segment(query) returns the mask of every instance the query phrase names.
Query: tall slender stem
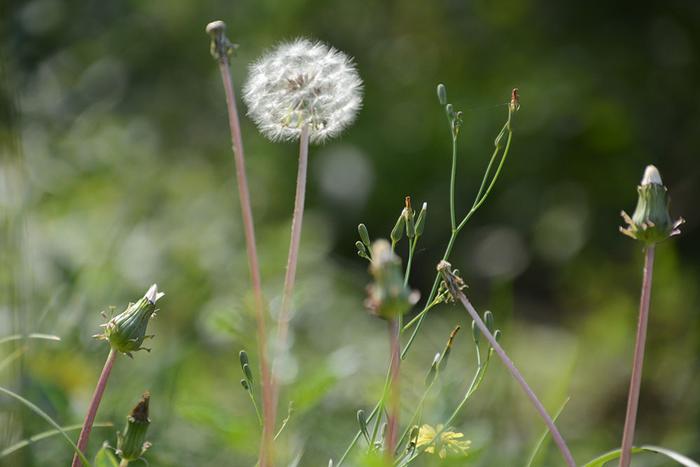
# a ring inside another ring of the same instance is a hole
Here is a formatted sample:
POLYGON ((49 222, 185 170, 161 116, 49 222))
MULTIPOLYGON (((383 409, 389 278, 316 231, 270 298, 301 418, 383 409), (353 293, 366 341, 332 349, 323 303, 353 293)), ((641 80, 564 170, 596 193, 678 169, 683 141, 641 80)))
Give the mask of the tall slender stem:
MULTIPOLYGON (((84 454, 88 444, 89 438, 94 421, 110 375, 118 353, 113 349, 110 350, 99 378, 93 394, 92 399, 89 405, 85 420, 78 439, 77 447, 84 454)), ((83 464, 79 456, 75 452, 72 462, 72 467, 82 467, 83 464)))
POLYGON ((390 369, 389 411, 387 433, 384 449, 389 462, 393 461, 394 452, 396 444, 400 406, 400 382, 399 378, 400 372, 400 344, 399 339, 400 325, 397 319, 392 319, 389 323, 390 345, 391 358, 390 369))
POLYGON ((219 53, 218 62, 225 93, 236 173, 238 190, 243 222, 248 262, 255 303, 255 313, 257 325, 257 340, 262 380, 263 420, 263 433, 260 454, 260 467, 267 467, 272 464, 272 443, 274 435, 274 417, 273 398, 270 373, 267 361, 267 352, 265 322, 265 304, 261 286, 260 271, 255 237, 254 224, 245 166, 245 160, 240 125, 227 53, 219 53))
POLYGON ((566 462, 569 467, 576 467, 573 457, 568 447, 556 426, 544 407, 519 371, 489 330, 475 309, 463 293, 459 290, 454 290, 453 293, 462 304, 488 341, 491 346, 498 355, 514 378, 519 384, 545 423, 552 434, 553 439, 561 452, 566 462))
MULTIPOLYGON (((289 325, 289 313, 293 299, 302 229, 304 210, 308 163, 309 135, 309 124, 304 124, 301 130, 299 152, 299 159, 296 186, 295 200, 293 212, 289 249, 281 307, 277 320, 277 339, 276 348, 280 351, 284 351, 287 342, 289 325)), ((273 375, 273 414, 276 410, 279 388, 273 375)))
POLYGON ((631 460, 631 450, 634 439, 639 398, 646 339, 652 282, 654 260, 655 256, 655 245, 646 246, 645 257, 638 323, 632 370, 621 449, 620 467, 629 467, 631 460))

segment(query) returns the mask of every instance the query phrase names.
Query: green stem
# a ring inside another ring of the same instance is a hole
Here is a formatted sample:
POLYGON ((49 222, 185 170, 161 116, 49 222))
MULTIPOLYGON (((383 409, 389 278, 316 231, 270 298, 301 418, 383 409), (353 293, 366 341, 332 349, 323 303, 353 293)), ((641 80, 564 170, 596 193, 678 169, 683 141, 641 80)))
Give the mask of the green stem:
POLYGON ((457 138, 453 132, 452 143, 452 162, 451 167, 450 190, 450 207, 451 225, 451 229, 454 231, 456 227, 455 199, 456 170, 457 160, 457 138))

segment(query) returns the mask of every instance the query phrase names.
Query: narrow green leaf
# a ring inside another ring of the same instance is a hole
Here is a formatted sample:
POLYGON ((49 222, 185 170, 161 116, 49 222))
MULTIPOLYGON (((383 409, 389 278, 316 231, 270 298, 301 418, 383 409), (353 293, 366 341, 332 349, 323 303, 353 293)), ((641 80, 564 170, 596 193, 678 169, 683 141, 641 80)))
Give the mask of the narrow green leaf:
POLYGON ((40 339, 45 340, 60 341, 61 339, 59 336, 47 334, 37 333, 31 333, 27 335, 20 334, 16 334, 0 338, 0 344, 2 344, 13 341, 17 340, 26 339, 40 339))
POLYGON ((57 430, 58 430, 71 446, 83 463, 85 467, 90 467, 91 464, 68 435, 53 419, 40 408, 30 401, 8 389, 0 386, 0 392, 5 394, 15 399, 20 402, 36 414, 43 418, 57 430))
MULTIPOLYGON (((59 430, 53 429, 55 430, 49 430, 42 432, 20 441, 0 451, 0 458, 7 456, 29 445, 54 436, 61 433, 59 430)), ((76 424, 61 427, 64 432, 76 431, 82 429, 82 424, 76 424)), ((112 427, 114 426, 111 422, 99 422, 93 424, 93 428, 112 427)))
MULTIPOLYGON (((539 452, 543 447, 548 436, 550 432, 547 427, 543 432, 536 445, 527 462, 526 467, 531 467, 533 464, 539 452)), ((569 401, 571 397, 567 397, 562 404, 553 417, 553 421, 556 422, 556 421, 562 412, 569 401)))
MULTIPOLYGON (((665 448, 648 445, 647 445, 636 448, 632 448, 632 453, 635 454, 646 452, 654 453, 663 455, 673 460, 684 467, 700 467, 700 464, 679 453, 665 448)), ((620 457, 621 455, 621 449, 616 449, 600 456, 585 464, 583 467, 602 467, 607 463, 620 457)))

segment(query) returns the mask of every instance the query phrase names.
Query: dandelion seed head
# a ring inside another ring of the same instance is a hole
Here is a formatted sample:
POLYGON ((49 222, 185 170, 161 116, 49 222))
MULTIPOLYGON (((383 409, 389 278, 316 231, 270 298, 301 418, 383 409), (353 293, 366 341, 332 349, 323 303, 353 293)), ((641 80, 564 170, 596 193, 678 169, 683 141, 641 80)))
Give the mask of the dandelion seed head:
POLYGON ((243 98, 248 108, 248 113, 263 134, 273 141, 287 141, 299 139, 302 127, 308 123, 311 143, 319 143, 339 134, 354 121, 362 103, 362 82, 351 58, 336 49, 321 42, 313 42, 307 39, 298 39, 292 42, 280 44, 251 65, 248 79, 243 90, 243 98))

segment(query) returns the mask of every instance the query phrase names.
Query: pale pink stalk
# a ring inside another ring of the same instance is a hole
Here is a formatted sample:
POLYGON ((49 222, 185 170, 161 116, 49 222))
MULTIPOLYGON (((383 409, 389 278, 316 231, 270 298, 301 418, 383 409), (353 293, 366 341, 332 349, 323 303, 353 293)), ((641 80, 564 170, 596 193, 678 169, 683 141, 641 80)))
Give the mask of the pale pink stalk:
MULTIPOLYGON (((255 238, 254 225, 245 165, 243 146, 234 90, 231 76, 227 51, 222 49, 218 54, 218 62, 225 93, 236 173, 239 196, 243 222, 249 268, 255 303, 255 313, 257 325, 257 340, 262 380, 263 416, 263 433, 260 452, 260 467, 267 467, 272 465, 272 445, 274 436, 275 422, 273 402, 273 392, 269 367, 267 361, 267 351, 265 321, 265 304, 261 286, 260 271, 255 238)), ((226 40, 221 28, 218 39, 222 45, 226 40)))
POLYGON ((385 444, 385 452, 389 462, 393 461, 393 458, 396 445, 400 405, 400 359, 399 324, 396 319, 392 319, 389 323, 391 361, 390 365, 389 398, 389 408, 387 432, 385 444))
MULTIPOLYGON (((286 272, 281 306, 277 321, 277 349, 283 352, 287 344, 289 321, 289 311, 292 305, 300 245, 304 211, 308 161, 309 135, 309 125, 304 123, 300 135, 299 158, 295 199, 286 272)), ((273 413, 276 413, 279 389, 276 381, 273 376, 274 397, 273 402, 273 413)))
POLYGON ((643 280, 641 294, 638 324, 632 370, 628 398, 625 422, 622 441, 620 463, 620 467, 629 467, 631 462, 631 450, 634 439, 643 365, 650 303, 654 259, 655 255, 655 247, 653 244, 646 247, 645 254, 645 262, 643 272, 643 280))
MULTIPOLYGON (((78 449, 85 454, 93 424, 111 372, 118 352, 111 348, 94 391, 77 444, 78 449)), ((83 464, 79 456, 75 452, 72 462, 72 467, 82 467, 83 464)))
POLYGON ((519 384, 545 423, 549 430, 555 443, 561 452, 566 462, 569 467, 576 467, 576 464, 570 451, 554 422, 534 392, 527 383, 522 375, 489 330, 477 312, 461 290, 452 290, 453 295, 459 300, 475 322, 482 334, 486 337, 488 341, 514 378, 519 384))

